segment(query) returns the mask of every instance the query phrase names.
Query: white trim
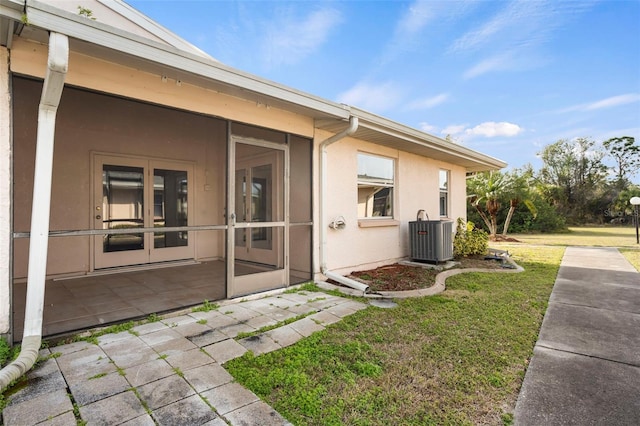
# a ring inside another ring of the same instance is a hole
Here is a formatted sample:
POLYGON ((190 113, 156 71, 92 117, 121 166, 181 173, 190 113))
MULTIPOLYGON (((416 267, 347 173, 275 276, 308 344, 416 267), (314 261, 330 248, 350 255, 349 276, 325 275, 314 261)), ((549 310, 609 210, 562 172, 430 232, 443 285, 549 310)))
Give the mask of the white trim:
POLYGON ((4 117, 0 123, 0 334, 6 334, 10 332, 12 286, 11 281, 12 255, 12 242, 11 238, 12 224, 11 214, 12 210, 12 151, 11 146, 12 132, 9 60, 9 52, 6 48, 0 47, 0 117, 4 117))

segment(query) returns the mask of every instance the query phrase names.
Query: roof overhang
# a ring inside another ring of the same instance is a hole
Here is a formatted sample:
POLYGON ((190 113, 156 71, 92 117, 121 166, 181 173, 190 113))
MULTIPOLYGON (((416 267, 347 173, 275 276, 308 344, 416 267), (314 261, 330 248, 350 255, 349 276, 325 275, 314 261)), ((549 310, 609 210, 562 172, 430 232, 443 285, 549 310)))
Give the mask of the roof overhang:
POLYGON ((16 0, 0 0, 0 46, 10 46, 13 35, 16 30, 21 23, 24 10, 24 1, 16 0))
MULTIPOLYGON (((506 163, 500 160, 473 150, 466 147, 420 131, 413 128, 351 106, 352 115, 358 117, 359 125, 355 133, 351 137, 446 162, 462 166, 469 172, 475 172, 500 169, 506 167, 506 163)), ((334 133, 338 132, 344 129, 347 123, 343 121, 331 120, 321 120, 316 122, 316 127, 334 133)))
MULTIPOLYGON (((120 30, 108 25, 76 15, 35 0, 26 0, 26 16, 29 23, 20 29, 20 35, 41 42, 45 40, 49 31, 64 34, 70 37, 70 49, 77 52, 163 76, 204 87, 212 90, 272 107, 279 108, 315 118, 349 118, 348 107, 229 67, 213 59, 197 55, 120 30)), ((14 8, 24 3, 14 0, 0 0, 3 7, 0 11, 3 20, 19 22, 23 13, 14 8), (5 2, 12 7, 4 7, 5 2)))
POLYGON ((79 53, 173 79, 246 100, 296 113, 313 118, 318 128, 335 133, 344 130, 347 121, 352 115, 359 118, 359 127, 351 137, 461 166, 469 172, 492 170, 507 167, 503 161, 357 108, 327 100, 229 67, 213 59, 190 53, 65 11, 35 0, 0 0, 0 44, 9 46, 14 33, 32 40, 47 43, 49 30, 70 36, 70 49, 79 53), (23 25, 22 20, 25 15, 29 24, 23 25))

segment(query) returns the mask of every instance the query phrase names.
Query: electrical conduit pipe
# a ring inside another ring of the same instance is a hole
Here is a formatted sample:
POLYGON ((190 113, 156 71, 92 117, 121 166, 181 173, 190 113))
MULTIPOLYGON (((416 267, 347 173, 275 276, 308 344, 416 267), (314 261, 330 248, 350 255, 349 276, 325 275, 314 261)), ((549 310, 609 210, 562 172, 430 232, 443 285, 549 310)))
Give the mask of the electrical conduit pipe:
POLYGON ((49 37, 48 63, 39 108, 38 119, 37 140, 31 224, 26 302, 23 339, 19 357, 0 371, 0 389, 4 390, 8 385, 32 368, 38 356, 42 338, 42 332, 49 226, 53 158, 56 115, 61 97, 68 66, 69 46, 68 37, 58 33, 51 33, 49 37))
POLYGON ((320 143, 320 198, 319 202, 320 206, 319 224, 320 230, 320 263, 321 273, 326 277, 347 286, 366 293, 369 291, 369 286, 336 273, 328 270, 326 262, 327 230, 328 226, 326 222, 326 203, 327 159, 327 147, 332 144, 344 138, 353 134, 358 128, 359 122, 357 117, 351 116, 349 122, 349 126, 344 130, 326 139, 320 143))

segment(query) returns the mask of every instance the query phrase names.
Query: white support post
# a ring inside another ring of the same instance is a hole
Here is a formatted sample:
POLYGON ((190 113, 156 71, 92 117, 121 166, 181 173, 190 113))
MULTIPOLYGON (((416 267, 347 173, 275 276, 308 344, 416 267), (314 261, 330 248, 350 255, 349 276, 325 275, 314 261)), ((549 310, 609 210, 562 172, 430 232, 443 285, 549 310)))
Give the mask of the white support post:
POLYGON ((9 51, 6 47, 0 46, 0 334, 8 334, 10 330, 11 310, 11 265, 12 261, 11 228, 12 193, 11 178, 12 152, 11 146, 12 130, 9 63, 9 51))

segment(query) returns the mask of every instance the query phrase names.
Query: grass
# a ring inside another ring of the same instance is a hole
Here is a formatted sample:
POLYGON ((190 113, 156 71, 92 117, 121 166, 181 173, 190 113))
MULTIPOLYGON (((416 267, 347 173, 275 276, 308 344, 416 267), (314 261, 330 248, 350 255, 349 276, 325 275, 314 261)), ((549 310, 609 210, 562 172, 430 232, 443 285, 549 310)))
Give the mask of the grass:
POLYGON ((603 226, 599 227, 570 227, 568 233, 552 234, 510 234, 508 235, 526 244, 545 245, 568 246, 588 246, 611 247, 624 247, 634 249, 639 249, 636 239, 635 231, 635 227, 624 227, 603 226))
POLYGON ((212 303, 205 299, 202 305, 193 308, 191 312, 207 312, 218 309, 219 305, 215 303, 212 303))
POLYGON ((225 366, 238 381, 248 387, 295 425, 381 425, 392 424, 415 425, 444 424, 508 424, 512 419, 512 411, 541 323, 564 249, 560 247, 527 248, 518 247, 511 250, 515 259, 527 269, 521 274, 464 274, 449 278, 445 292, 437 296, 400 301, 395 309, 367 308, 288 348, 255 357, 249 352, 242 357, 228 362, 225 366))
MULTIPOLYGON (((600 227, 578 227, 569 228, 569 233, 555 234, 515 234, 510 236, 527 245, 579 246, 610 247, 617 247, 622 255, 640 272, 640 245, 636 243, 636 235, 634 227, 622 227, 602 226, 600 227)), ((514 243, 492 243, 500 246, 513 247, 514 243)), ((516 242, 515 246, 520 245, 516 242)))
POLYGON ((619 250, 624 257, 636 268, 636 270, 640 271, 640 249, 631 249, 621 248, 623 249, 619 249, 619 250))

